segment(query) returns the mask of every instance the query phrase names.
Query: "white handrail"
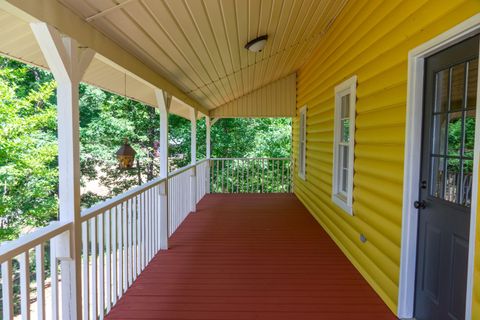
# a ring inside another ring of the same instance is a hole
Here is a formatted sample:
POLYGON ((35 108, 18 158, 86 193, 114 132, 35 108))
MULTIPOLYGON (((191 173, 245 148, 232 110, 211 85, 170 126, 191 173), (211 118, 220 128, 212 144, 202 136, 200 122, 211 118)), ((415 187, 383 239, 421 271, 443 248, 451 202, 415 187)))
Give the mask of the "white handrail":
POLYGON ((91 218, 101 212, 110 209, 123 202, 131 198, 132 198, 150 188, 160 184, 166 180, 166 178, 157 178, 138 186, 133 188, 123 193, 105 201, 99 203, 89 208, 82 211, 81 216, 81 222, 85 221, 91 218))
POLYGON ((52 221, 48 226, 40 228, 30 233, 24 235, 18 239, 2 243, 0 246, 0 264, 12 259, 25 252, 65 232, 71 230, 72 223, 70 222, 52 221))

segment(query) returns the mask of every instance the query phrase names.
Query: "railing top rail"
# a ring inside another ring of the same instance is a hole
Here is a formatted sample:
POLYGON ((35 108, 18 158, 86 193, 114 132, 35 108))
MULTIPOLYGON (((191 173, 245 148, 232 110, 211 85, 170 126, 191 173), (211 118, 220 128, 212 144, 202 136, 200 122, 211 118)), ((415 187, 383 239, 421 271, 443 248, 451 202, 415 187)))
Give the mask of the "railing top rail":
MULTIPOLYGON (((157 178, 125 192, 112 198, 97 204, 87 209, 84 209, 81 214, 82 217, 81 220, 84 221, 88 220, 93 217, 108 210, 125 201, 141 193, 146 190, 164 182, 167 178, 157 178)), ((205 159, 200 161, 199 161, 194 165, 191 164, 181 168, 180 168, 168 174, 168 179, 173 177, 182 173, 210 159, 205 159)))
POLYGON ((195 166, 199 164, 198 162, 195 164, 191 164, 178 169, 168 174, 168 178, 171 178, 178 175, 195 167, 195 166))
POLYGON ((0 247, 0 264, 14 258, 20 254, 61 234, 66 231, 70 230, 72 223, 70 222, 52 221, 48 226, 38 229, 33 232, 26 234, 15 240, 4 242, 0 247))
POLYGON ((82 211, 81 216, 81 221, 85 221, 116 206, 117 205, 124 202, 147 190, 151 188, 164 182, 167 178, 157 178, 148 182, 136 187, 129 190, 123 193, 112 198, 97 204, 89 208, 82 211))
POLYGON ((251 158, 212 158, 209 160, 291 160, 291 158, 276 158, 258 157, 253 157, 251 158))
POLYGON ((207 158, 205 159, 204 159, 197 161, 196 165, 198 166, 199 165, 212 159, 207 158))

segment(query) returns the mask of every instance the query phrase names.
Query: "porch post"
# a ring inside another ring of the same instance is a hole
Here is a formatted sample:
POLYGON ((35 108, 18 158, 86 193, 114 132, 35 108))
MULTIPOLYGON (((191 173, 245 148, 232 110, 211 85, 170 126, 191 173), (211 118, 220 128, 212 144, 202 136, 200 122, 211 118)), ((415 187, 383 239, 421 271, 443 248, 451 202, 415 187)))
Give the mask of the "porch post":
POLYGON ((81 232, 80 191, 79 124, 79 83, 95 54, 91 49, 80 49, 76 41, 70 38, 61 36, 56 29, 44 23, 31 23, 31 27, 50 69, 58 85, 57 90, 58 123, 59 175, 59 198, 60 220, 72 222, 73 226, 70 233, 70 237, 66 239, 59 239, 54 243, 58 258, 61 264, 62 292, 62 319, 82 319, 81 284, 81 232))
POLYGON ((169 223, 168 218, 168 144, 168 114, 172 97, 166 92, 160 89, 155 89, 155 93, 158 107, 160 111, 160 144, 159 148, 160 168, 160 178, 165 178, 165 182, 160 187, 160 241, 159 245, 161 250, 168 250, 168 239, 169 231, 168 227, 169 223))
POLYGON ((196 134, 197 124, 196 126, 197 118, 197 111, 192 108, 190 113, 191 127, 191 165, 193 165, 192 174, 190 177, 190 183, 191 205, 191 212, 195 212, 196 210, 197 195, 196 180, 196 134))
POLYGON ((205 117, 206 121, 206 157, 208 164, 206 168, 205 175, 205 189, 207 194, 210 193, 210 170, 211 160, 210 162, 211 154, 211 118, 208 116, 205 117))
POLYGON ((205 117, 206 121, 206 158, 209 159, 211 158, 211 120, 209 116, 207 116, 205 117))

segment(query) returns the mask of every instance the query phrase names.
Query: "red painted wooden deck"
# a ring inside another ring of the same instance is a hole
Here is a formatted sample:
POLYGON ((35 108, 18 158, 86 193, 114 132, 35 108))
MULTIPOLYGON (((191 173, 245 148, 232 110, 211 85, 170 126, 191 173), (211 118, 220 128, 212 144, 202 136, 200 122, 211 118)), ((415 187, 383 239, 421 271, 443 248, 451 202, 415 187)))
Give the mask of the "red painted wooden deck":
POLYGON ((321 227, 293 195, 208 195, 199 203, 197 213, 191 214, 172 237, 169 251, 159 253, 109 314, 107 319, 202 319, 206 320, 225 319, 273 319, 277 320, 340 319, 396 319, 386 306, 341 252, 321 227))

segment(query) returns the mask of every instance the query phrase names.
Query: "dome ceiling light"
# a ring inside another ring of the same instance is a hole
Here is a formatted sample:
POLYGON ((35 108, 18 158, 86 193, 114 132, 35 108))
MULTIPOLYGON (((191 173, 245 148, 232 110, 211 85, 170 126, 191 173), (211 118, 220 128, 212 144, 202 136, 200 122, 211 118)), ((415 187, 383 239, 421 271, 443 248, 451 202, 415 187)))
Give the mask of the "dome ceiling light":
POLYGON ((260 52, 263 50, 266 44, 268 37, 268 35, 263 35, 261 36, 256 38, 248 42, 245 46, 246 49, 252 52, 256 52, 254 53, 260 52))

